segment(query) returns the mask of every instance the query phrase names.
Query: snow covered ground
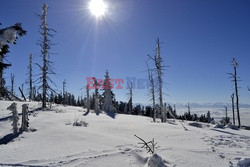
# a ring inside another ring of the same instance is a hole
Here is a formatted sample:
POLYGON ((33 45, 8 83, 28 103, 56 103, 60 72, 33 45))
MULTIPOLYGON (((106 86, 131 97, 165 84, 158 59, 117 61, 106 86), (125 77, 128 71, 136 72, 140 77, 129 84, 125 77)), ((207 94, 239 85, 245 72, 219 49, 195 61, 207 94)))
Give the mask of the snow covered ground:
MULTIPOLYGON (((244 130, 221 129, 213 128, 214 125, 196 123, 189 125, 190 122, 182 122, 189 131, 185 131, 179 120, 168 120, 167 123, 153 123, 151 118, 141 116, 123 115, 117 115, 114 119, 103 113, 98 116, 94 113, 90 113, 83 117, 84 109, 77 107, 65 107, 58 105, 54 105, 51 111, 37 111, 33 114, 29 115, 30 123, 30 128, 37 130, 34 132, 25 132, 6 145, 0 145, 0 166, 75 166, 94 167, 98 166, 117 167, 135 167, 146 166, 149 160, 150 154, 138 144, 139 140, 133 135, 135 134, 147 141, 154 139, 157 143, 155 151, 158 154, 151 157, 151 163, 160 156, 166 166, 181 166, 188 167, 213 166, 217 167, 240 166, 250 166, 250 131, 244 130), (85 127, 72 126, 75 119, 86 121, 89 125, 85 127)), ((0 139, 12 132, 11 127, 11 120, 6 118, 11 114, 6 108, 13 102, 7 101, 0 101, 0 139)), ((34 110, 42 105, 35 102, 29 103, 29 110, 34 110)), ((17 102, 18 110, 21 113, 21 106, 24 102, 17 102)))

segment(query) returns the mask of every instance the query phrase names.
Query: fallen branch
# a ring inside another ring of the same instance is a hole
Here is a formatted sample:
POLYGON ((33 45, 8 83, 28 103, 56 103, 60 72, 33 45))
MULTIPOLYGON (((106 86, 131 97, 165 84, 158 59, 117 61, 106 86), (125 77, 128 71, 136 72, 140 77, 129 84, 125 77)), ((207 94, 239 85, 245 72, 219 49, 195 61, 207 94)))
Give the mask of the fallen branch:
POLYGON ((19 86, 19 90, 21 94, 25 101, 26 101, 26 99, 23 93, 23 92, 19 86))

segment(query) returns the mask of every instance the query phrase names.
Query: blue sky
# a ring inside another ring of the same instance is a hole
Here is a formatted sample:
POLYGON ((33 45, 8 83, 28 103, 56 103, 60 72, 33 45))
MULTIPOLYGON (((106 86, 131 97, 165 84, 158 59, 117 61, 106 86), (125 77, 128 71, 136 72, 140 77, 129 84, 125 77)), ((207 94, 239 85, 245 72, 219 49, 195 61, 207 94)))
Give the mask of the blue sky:
MULTIPOLYGON (((13 25, 17 22, 22 22, 23 28, 28 31, 27 35, 18 39, 17 44, 11 46, 8 60, 14 65, 6 71, 7 83, 10 84, 9 73, 14 73, 16 77, 16 88, 22 84, 26 78, 28 59, 29 53, 33 53, 35 62, 40 62, 40 48, 35 44, 40 37, 38 33, 40 21, 33 13, 41 13, 42 2, 47 2, 49 7, 48 16, 48 25, 57 31, 53 40, 57 45, 53 47, 52 52, 58 53, 51 58, 55 63, 57 76, 53 78, 58 86, 58 90, 62 90, 62 82, 66 78, 68 91, 78 95, 85 94, 80 88, 86 86, 86 77, 104 78, 105 69, 109 69, 111 78, 122 78, 126 81, 126 77, 135 77, 139 79, 146 79, 146 67, 145 62, 148 54, 154 54, 156 37, 159 37, 162 44, 162 56, 165 65, 169 66, 164 73, 164 79, 166 83, 164 87, 165 102, 180 103, 195 102, 199 103, 216 102, 230 102, 230 97, 233 90, 233 85, 230 81, 227 73, 234 71, 230 63, 234 56, 239 63, 238 74, 241 78, 240 87, 240 103, 250 103, 250 94, 247 90, 247 85, 250 85, 250 71, 249 67, 250 59, 250 1, 246 0, 162 0, 106 0, 109 7, 106 16, 98 20, 89 12, 88 7, 89 0, 55 0, 51 1, 31 0, 16 1, 12 0, 2 0, 0 6, 1 28, 13 25)), ((134 89, 134 102, 148 103, 147 89, 134 89)), ((127 101, 127 90, 114 90, 117 100, 127 101)))

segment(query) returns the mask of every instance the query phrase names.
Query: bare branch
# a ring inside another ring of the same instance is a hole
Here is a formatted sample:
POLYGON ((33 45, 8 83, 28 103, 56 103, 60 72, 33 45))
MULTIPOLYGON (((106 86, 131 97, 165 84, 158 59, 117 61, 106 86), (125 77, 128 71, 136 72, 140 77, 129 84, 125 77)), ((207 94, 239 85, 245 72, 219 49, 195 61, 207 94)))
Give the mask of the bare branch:
POLYGON ((155 149, 154 151, 154 149, 157 143, 154 143, 154 139, 153 137, 152 141, 147 142, 141 138, 136 135, 134 135, 135 137, 142 141, 142 142, 137 143, 142 145, 141 148, 145 148, 148 152, 149 154, 149 152, 153 154, 154 154, 155 149))

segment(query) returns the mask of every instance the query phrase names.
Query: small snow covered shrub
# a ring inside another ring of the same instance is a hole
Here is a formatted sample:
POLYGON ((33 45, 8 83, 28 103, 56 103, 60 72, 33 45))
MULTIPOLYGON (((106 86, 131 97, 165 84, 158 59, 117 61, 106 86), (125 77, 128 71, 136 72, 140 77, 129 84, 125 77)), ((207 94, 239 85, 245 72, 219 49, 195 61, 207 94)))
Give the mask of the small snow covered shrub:
POLYGON ((219 128, 223 129, 224 127, 222 124, 218 123, 213 127, 215 128, 219 128))
POLYGON ((13 121, 12 125, 13 129, 13 134, 16 134, 18 131, 18 121, 19 119, 17 109, 17 104, 15 103, 13 103, 6 109, 12 111, 12 117, 13 121))
POLYGON ((65 111, 56 109, 55 112, 58 113, 65 113, 65 111))
POLYGON ((85 121, 81 121, 83 120, 79 121, 79 118, 78 118, 74 120, 73 126, 80 126, 87 127, 88 125, 89 124, 85 121))
POLYGON ((148 152, 152 154, 147 160, 146 165, 145 163, 145 167, 166 167, 166 165, 165 165, 163 160, 162 157, 155 153, 155 149, 154 149, 157 143, 154 142, 154 137, 151 141, 147 142, 141 138, 136 135, 133 135, 137 138, 142 142, 137 143, 142 145, 141 149, 142 148, 145 148, 148 152))
POLYGON ((83 121, 78 121, 80 122, 74 122, 73 126, 82 126, 87 127, 88 125, 89 124, 83 121))

